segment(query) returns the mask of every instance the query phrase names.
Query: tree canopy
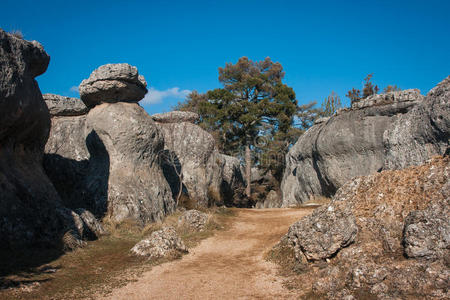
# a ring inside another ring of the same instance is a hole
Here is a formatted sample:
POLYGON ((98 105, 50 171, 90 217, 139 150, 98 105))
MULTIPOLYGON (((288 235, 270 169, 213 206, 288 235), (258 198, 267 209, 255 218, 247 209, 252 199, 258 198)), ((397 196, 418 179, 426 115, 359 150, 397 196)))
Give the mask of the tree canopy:
POLYGON ((245 57, 241 57, 236 64, 228 63, 219 69, 219 81, 223 87, 215 89, 203 94, 194 91, 187 98, 185 102, 178 105, 175 109, 194 111, 200 115, 199 125, 213 134, 224 153, 244 158, 246 167, 246 179, 250 180, 250 167, 252 163, 271 170, 275 176, 280 178, 283 170, 284 156, 288 149, 297 139, 304 129, 308 128, 319 114, 319 110, 313 108, 315 103, 299 106, 295 93, 292 88, 282 82, 285 74, 280 63, 273 62, 269 57, 262 61, 253 61, 245 57))

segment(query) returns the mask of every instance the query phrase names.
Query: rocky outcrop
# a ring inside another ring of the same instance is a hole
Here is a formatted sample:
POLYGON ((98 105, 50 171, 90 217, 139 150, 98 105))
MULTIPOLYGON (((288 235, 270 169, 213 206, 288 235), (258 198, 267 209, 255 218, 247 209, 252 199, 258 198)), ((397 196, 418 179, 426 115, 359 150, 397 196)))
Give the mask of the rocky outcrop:
POLYGON ((186 247, 181 239, 177 234, 173 227, 166 227, 162 229, 154 232, 148 238, 144 239, 135 245, 131 250, 132 253, 138 256, 144 256, 150 259, 154 259, 166 257, 171 255, 175 256, 181 253, 187 253, 188 251, 186 247))
POLYGON ((183 192, 190 198, 194 200, 201 206, 207 206, 213 204, 221 205, 223 202, 220 191, 221 186, 224 162, 220 157, 215 147, 214 138, 207 132, 196 125, 188 122, 182 122, 168 123, 172 115, 177 115, 179 120, 184 113, 189 119, 190 113, 184 112, 172 112, 166 117, 160 114, 155 118, 165 121, 162 123, 157 122, 164 136, 164 150, 161 154, 161 161, 164 169, 165 175, 171 187, 173 195, 178 195, 180 187, 180 180, 181 178, 183 192))
POLYGON ((77 245, 82 245, 81 239, 84 228, 79 216, 74 212, 64 207, 56 190, 44 171, 42 164, 44 149, 48 136, 50 127, 50 115, 35 78, 46 71, 50 58, 39 43, 35 41, 29 42, 6 33, 0 29, 0 237, 3 249, 23 245, 40 244, 61 246, 62 241, 70 239, 77 245))
POLYGON ((442 155, 449 149, 450 127, 450 76, 445 79, 429 92, 422 103, 406 114, 399 116, 389 129, 384 134, 383 141, 386 154, 384 166, 387 169, 399 169, 414 165, 418 165, 435 155, 442 155))
MULTIPOLYGON (((121 101, 123 95, 128 95, 126 88, 114 88, 110 85, 107 92, 99 89, 87 98, 98 104, 86 114, 65 116, 57 115, 52 117, 52 130, 46 147, 45 168, 67 206, 75 209, 81 207, 90 209, 98 216, 106 216, 116 223, 128 219, 132 219, 142 224, 163 219, 165 215, 174 211, 176 205, 160 165, 159 156, 163 148, 164 140, 159 128, 142 107, 135 103, 127 103, 131 98, 138 102, 138 97, 126 98, 125 102, 121 101), (114 94, 117 98, 109 98, 114 94)), ((96 70, 90 78, 106 81, 123 81, 130 85, 130 78, 138 78, 136 69, 125 64, 103 66, 96 70)), ((58 105, 68 110, 76 100, 64 101, 58 105)))
POLYGON ((147 84, 143 76, 138 73, 137 68, 125 63, 119 64, 106 64, 93 71, 88 79, 83 80, 79 86, 80 96, 86 106, 90 108, 102 103, 129 102, 137 102, 144 98, 144 97, 147 92, 146 88, 147 84))
POLYGON ((209 218, 207 214, 199 211, 197 210, 187 210, 179 217, 178 222, 178 226, 184 227, 190 230, 195 232, 199 232, 204 230, 209 218))
POLYGON ((449 80, 445 80, 425 98, 416 90, 398 91, 380 95, 375 95, 353 105, 352 109, 339 110, 339 112, 328 119, 321 120, 302 135, 286 156, 286 167, 281 186, 284 207, 292 206, 312 200, 316 197, 330 197, 334 195, 338 188, 354 177, 366 175, 385 169, 389 169, 422 163, 434 155, 444 153, 448 144, 448 121, 441 121, 439 129, 430 125, 439 120, 448 120, 449 111, 448 96, 445 91, 449 80), (431 117, 431 111, 437 111, 436 121, 431 117), (425 107, 439 107, 439 109, 428 109, 430 113, 426 113, 425 107))
POLYGON ((310 215, 302 219, 292 226, 284 239, 294 250, 296 261, 301 267, 302 273, 299 278, 304 289, 316 294, 320 298, 341 299, 345 296, 351 295, 355 297, 364 293, 369 296, 388 299, 393 298, 423 298, 440 299, 448 297, 450 241, 449 236, 450 217, 449 208, 450 185, 448 181, 450 169, 450 159, 446 157, 437 157, 423 165, 395 171, 387 171, 353 179, 340 188, 328 206, 318 208, 310 215))

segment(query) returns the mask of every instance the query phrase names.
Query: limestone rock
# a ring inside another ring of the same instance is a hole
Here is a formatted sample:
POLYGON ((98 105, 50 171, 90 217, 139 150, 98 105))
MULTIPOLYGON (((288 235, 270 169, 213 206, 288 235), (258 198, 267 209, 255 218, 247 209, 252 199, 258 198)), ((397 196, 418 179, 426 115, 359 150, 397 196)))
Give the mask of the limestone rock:
POLYGON ((172 123, 187 122, 194 123, 199 120, 199 115, 193 112, 183 111, 172 111, 170 112, 164 113, 160 113, 152 115, 153 120, 160 123, 172 123))
POLYGON ((187 253, 188 251, 186 247, 181 239, 177 234, 173 227, 166 227, 162 229, 154 232, 148 238, 144 239, 135 245, 131 250, 132 253, 138 256, 145 256, 151 259, 160 258, 165 257, 173 253, 187 253))
POLYGON ((245 181, 242 174, 241 169, 241 165, 239 159, 235 157, 223 154, 219 154, 220 158, 224 161, 223 170, 223 179, 221 185, 221 191, 223 195, 224 199, 224 204, 228 206, 242 207, 246 207, 247 201, 244 196, 245 186, 245 181))
POLYGON ((321 122, 313 126, 302 135, 286 156, 286 165, 281 186, 283 197, 283 207, 288 207, 311 200, 317 197, 330 197, 344 184, 353 177, 367 175, 381 170, 385 165, 385 147, 382 139, 385 131, 392 127, 394 123, 400 115, 406 113, 421 102, 424 98, 416 91, 408 91, 403 94, 398 92, 384 96, 378 95, 384 100, 375 104, 362 103, 360 107, 349 110, 341 111, 331 117, 325 122, 321 122))
POLYGON ((166 214, 172 213, 175 209, 175 204, 168 184, 159 163, 159 155, 163 149, 164 141, 161 131, 143 108, 134 103, 119 102, 111 104, 106 102, 91 109, 86 118, 87 146, 90 152, 89 165, 90 186, 86 187, 98 209, 102 207, 113 221, 119 222, 129 218, 145 224, 152 221, 162 220, 166 214), (106 196, 103 191, 107 192, 106 196))
POLYGON ((93 71, 89 78, 82 81, 79 88, 81 98, 88 108, 93 107, 102 103, 129 102, 137 102, 144 98, 144 97, 147 92, 146 88, 147 84, 143 76, 139 75, 137 68, 125 63, 119 64, 106 64, 93 71))
POLYGON ((398 117, 397 119, 384 134, 383 139, 386 155, 384 166, 385 169, 399 169, 414 165, 419 165, 436 155, 442 155, 449 149, 450 127, 450 75, 428 93, 424 101, 418 105, 411 111, 398 117))
POLYGON ((220 193, 220 187, 223 176, 223 167, 224 161, 219 158, 214 142, 214 138, 207 132, 196 125, 188 122, 182 122, 178 123, 157 123, 161 129, 164 137, 164 151, 161 152, 161 163, 163 166, 164 173, 171 187, 173 195, 178 195, 180 186, 179 180, 181 176, 183 192, 202 206, 207 206, 214 203, 221 205, 223 204, 220 193))
MULTIPOLYGON (((406 217, 403 233, 403 242, 406 255, 411 258, 418 258, 422 257, 429 258, 442 258, 449 254, 450 244, 450 198, 448 198, 444 201, 435 203, 424 210, 413 211, 406 217)), ((450 184, 447 188, 450 188, 450 184)))
POLYGON ((359 109, 368 107, 385 105, 389 104, 390 105, 403 102, 407 102, 411 101, 415 102, 418 101, 422 101, 424 97, 420 93, 419 89, 409 89, 407 90, 395 91, 382 94, 378 94, 372 95, 366 98, 359 101, 352 102, 352 109, 359 109))
POLYGON ((208 215, 205 213, 201 212, 197 210, 187 210, 179 217, 178 222, 178 226, 186 226, 189 230, 196 231, 202 231, 204 230, 208 220, 208 215))
POLYGON ((342 289, 347 288, 355 295, 366 294, 371 297, 385 299, 402 298, 440 299, 448 297, 448 285, 450 274, 448 259, 450 254, 449 241, 449 214, 450 184, 448 180, 450 169, 450 157, 435 157, 421 166, 415 166, 400 170, 390 170, 352 179, 339 189, 328 206, 321 207, 291 226, 288 233, 282 240, 290 242, 295 255, 295 264, 301 265, 302 272, 298 275, 298 279, 306 289, 312 286, 311 292, 318 298, 342 299, 342 289))
POLYGON ((338 251, 352 243, 355 239, 358 229, 355 218, 348 206, 343 210, 338 210, 332 205, 314 210, 313 214, 302 219, 289 228, 288 236, 289 240, 293 243, 296 257, 300 257, 300 252, 309 260, 319 260, 329 258, 336 254, 338 251))
POLYGON ((86 106, 81 100, 77 98, 73 98, 52 94, 44 94, 43 97, 48 108, 51 116, 75 116, 87 114, 88 110, 86 106))
POLYGON ((73 239, 78 243, 80 237, 76 234, 76 214, 72 217, 72 212, 63 207, 61 200, 54 187, 45 173, 42 166, 43 151, 48 137, 50 126, 50 115, 37 83, 34 78, 46 71, 50 58, 39 43, 35 41, 29 42, 9 34, 0 29, 0 237, 3 249, 12 248, 23 245, 42 244, 55 246, 60 245, 62 238, 66 232, 74 230, 73 239))

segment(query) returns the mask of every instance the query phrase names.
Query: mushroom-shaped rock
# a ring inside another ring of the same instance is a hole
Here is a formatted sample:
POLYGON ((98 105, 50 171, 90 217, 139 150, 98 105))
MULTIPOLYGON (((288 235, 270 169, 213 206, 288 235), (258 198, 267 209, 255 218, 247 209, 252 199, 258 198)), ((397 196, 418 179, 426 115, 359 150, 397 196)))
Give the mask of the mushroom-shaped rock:
POLYGON ((92 72, 89 78, 82 81, 79 87, 81 99, 90 108, 102 103, 129 102, 137 102, 144 98, 144 97, 147 92, 147 84, 143 76, 139 74, 137 68, 125 63, 119 64, 108 64, 101 66, 92 72))
POLYGON ((160 123, 171 123, 188 122, 193 123, 199 120, 199 116, 197 113, 185 111, 171 111, 173 112, 161 113, 160 113, 152 115, 153 120, 160 123))
POLYGON ((77 116, 86 114, 88 111, 88 109, 84 103, 80 99, 76 98, 67 97, 53 94, 44 94, 43 97, 46 103, 49 110, 51 116, 77 116))

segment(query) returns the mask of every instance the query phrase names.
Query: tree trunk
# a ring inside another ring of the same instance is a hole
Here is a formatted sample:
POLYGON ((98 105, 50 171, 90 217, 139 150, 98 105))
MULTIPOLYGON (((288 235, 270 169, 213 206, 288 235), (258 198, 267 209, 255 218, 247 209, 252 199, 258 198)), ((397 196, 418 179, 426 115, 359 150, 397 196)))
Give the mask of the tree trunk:
POLYGON ((250 197, 251 195, 251 154, 249 145, 247 144, 245 147, 245 175, 247 183, 246 189, 246 193, 247 197, 250 197))

